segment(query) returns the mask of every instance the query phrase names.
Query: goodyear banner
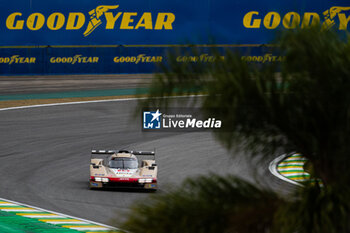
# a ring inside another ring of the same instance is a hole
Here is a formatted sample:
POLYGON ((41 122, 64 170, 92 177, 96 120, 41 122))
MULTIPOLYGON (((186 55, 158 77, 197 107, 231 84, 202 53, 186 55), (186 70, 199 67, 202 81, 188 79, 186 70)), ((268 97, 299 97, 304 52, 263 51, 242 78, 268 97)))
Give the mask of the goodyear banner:
POLYGON ((255 49, 249 49, 254 54, 246 55, 241 59, 261 60, 273 60, 274 55, 260 49, 260 45, 269 44, 279 30, 289 30, 299 26, 303 28, 320 22, 325 30, 334 29, 342 33, 348 32, 350 28, 350 2, 346 0, 325 0, 321 1, 311 0, 278 1, 274 0, 263 1, 255 0, 242 1, 234 0, 190 0, 184 1, 176 0, 170 1, 148 0, 93 0, 77 1, 65 0, 55 1, 33 0, 0 1, 0 74, 47 74, 70 73, 137 73, 154 72, 158 63, 167 62, 166 54, 171 49, 192 44, 203 47, 203 56, 210 56, 207 48, 213 45, 221 47, 239 48, 244 51, 248 51, 243 47, 255 49))

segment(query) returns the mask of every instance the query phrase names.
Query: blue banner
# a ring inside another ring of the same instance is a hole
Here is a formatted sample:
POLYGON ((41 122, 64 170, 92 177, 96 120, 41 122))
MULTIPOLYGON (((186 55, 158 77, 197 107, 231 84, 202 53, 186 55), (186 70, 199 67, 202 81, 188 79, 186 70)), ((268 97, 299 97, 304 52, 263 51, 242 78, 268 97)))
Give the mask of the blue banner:
MULTIPOLYGON (((207 47, 198 48, 195 53, 193 48, 185 47, 178 48, 160 47, 125 47, 120 46, 116 47, 110 47, 60 48, 54 48, 50 47, 44 48, 26 48, 0 49, 0 69, 2 74, 20 75, 29 74, 101 74, 124 73, 150 73, 160 71, 160 63, 166 64, 170 59, 169 54, 173 54, 173 58, 179 63, 210 63, 217 59, 216 49, 214 53, 213 48, 207 47)), ((256 62, 260 63, 273 62, 281 62, 284 57, 276 55, 270 47, 257 47, 245 48, 247 47, 236 48, 229 47, 227 48, 218 48, 220 53, 224 55, 225 49, 232 49, 239 50, 242 55, 242 59, 248 62, 256 62)))
MULTIPOLYGON (((155 71, 156 64, 166 61, 166 51, 175 46, 180 46, 192 44, 202 46, 215 45, 221 47, 258 47, 263 44, 269 44, 278 31, 298 27, 306 27, 314 24, 321 23, 324 29, 333 29, 345 34, 350 28, 350 2, 346 0, 325 0, 321 1, 311 0, 278 1, 274 0, 265 1, 255 0, 242 1, 234 0, 190 0, 184 1, 176 0, 170 1, 148 0, 91 0, 79 1, 63 0, 55 1, 33 0, 0 1, 0 74, 38 74, 77 73, 143 73, 155 71), (115 57, 138 57, 139 62, 120 61, 115 57), (147 57, 151 57, 148 63, 147 57)), ((265 52, 261 50, 259 56, 265 56, 265 52)))

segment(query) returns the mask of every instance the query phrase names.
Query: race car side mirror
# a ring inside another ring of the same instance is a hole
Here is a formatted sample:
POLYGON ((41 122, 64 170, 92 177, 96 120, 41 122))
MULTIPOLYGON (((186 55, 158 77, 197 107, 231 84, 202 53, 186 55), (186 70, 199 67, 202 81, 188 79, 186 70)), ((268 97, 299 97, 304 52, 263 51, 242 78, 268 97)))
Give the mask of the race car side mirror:
POLYGON ((158 165, 155 163, 152 164, 153 167, 158 165))

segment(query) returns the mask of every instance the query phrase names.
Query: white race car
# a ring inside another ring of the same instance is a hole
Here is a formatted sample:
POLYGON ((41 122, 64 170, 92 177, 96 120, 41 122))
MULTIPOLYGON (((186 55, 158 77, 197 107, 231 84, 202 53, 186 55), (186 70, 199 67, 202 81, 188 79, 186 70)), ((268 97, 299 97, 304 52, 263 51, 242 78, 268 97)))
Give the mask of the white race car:
POLYGON ((155 162, 155 152, 116 150, 92 150, 92 153, 90 167, 90 179, 89 183, 91 189, 108 188, 137 188, 157 191, 157 172, 158 168, 155 162))

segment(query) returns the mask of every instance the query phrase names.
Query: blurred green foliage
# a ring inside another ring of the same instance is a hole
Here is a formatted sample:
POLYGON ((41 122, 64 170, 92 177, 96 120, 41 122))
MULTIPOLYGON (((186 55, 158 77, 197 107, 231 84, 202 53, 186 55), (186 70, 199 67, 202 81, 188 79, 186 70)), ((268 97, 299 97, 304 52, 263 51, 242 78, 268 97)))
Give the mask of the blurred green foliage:
POLYGON ((286 57, 281 64, 248 64, 242 60, 240 55, 230 51, 226 51, 224 60, 218 58, 214 63, 177 63, 174 56, 169 65, 163 67, 164 73, 157 75, 152 84, 149 97, 139 104, 143 107, 166 107, 170 99, 164 98, 153 98, 176 95, 206 94, 201 100, 201 105, 208 116, 223 120, 224 131, 214 132, 220 142, 228 149, 243 145, 248 155, 264 154, 264 159, 271 159, 277 149, 288 152, 293 150, 302 153, 312 164, 314 175, 322 179, 324 187, 312 184, 296 192, 286 200, 271 192, 231 177, 204 177, 187 181, 184 187, 167 194, 157 195, 148 203, 135 206, 124 227, 134 232, 242 232, 339 233, 350 232, 350 193, 349 189, 350 177, 350 43, 331 31, 322 30, 318 27, 304 29, 285 31, 277 38, 278 50, 286 57))
POLYGON ((350 211, 349 196, 350 191, 348 186, 341 187, 337 186, 326 186, 326 187, 315 185, 309 185, 302 189, 297 191, 294 195, 295 200, 287 202, 287 204, 280 207, 276 213, 274 226, 275 230, 274 232, 287 233, 297 232, 298 233, 329 233, 350 232, 350 226, 349 215, 350 211))
POLYGON ((278 206, 282 204, 283 200, 274 193, 270 191, 258 188, 248 182, 232 177, 222 177, 214 175, 186 180, 182 187, 174 191, 167 194, 153 196, 149 201, 134 206, 133 213, 123 227, 132 232, 152 232, 156 233, 171 232, 175 233, 180 232, 214 232, 264 232, 272 223, 274 214, 278 206))

